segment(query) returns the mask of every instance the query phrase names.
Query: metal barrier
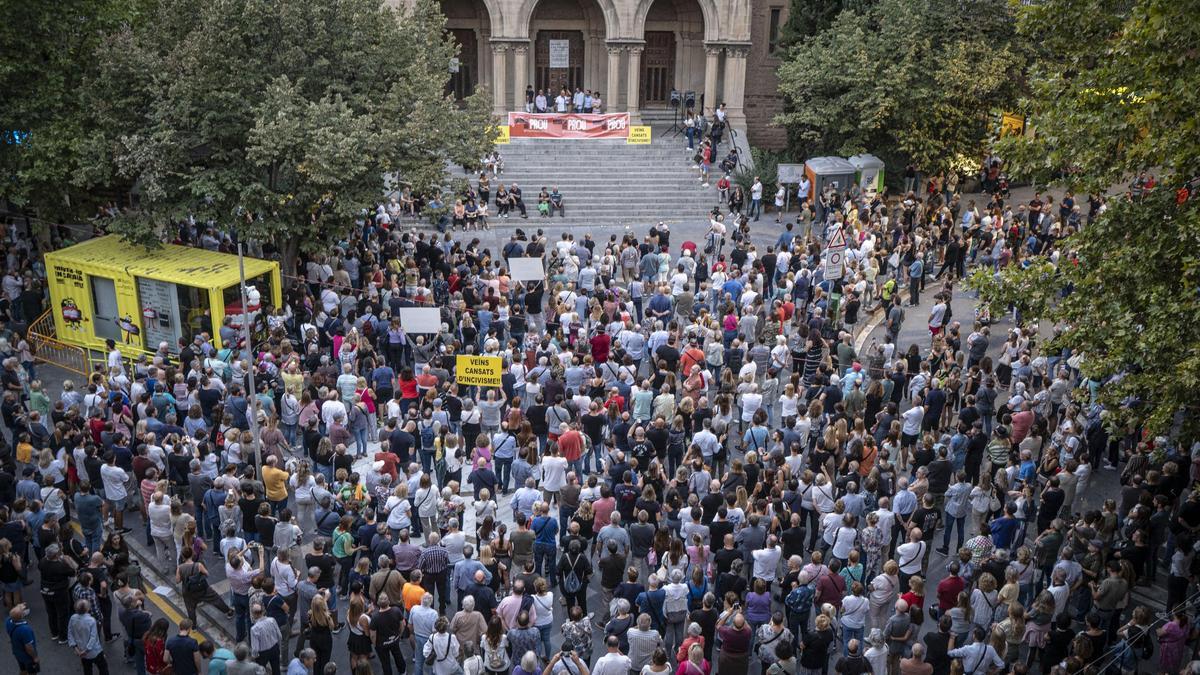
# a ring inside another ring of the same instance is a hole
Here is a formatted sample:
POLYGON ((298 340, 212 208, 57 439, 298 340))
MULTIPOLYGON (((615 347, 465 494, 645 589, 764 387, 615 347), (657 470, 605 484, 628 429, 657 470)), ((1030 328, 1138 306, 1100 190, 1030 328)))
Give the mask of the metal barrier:
POLYGON ((68 344, 57 339, 54 321, 49 309, 30 324, 27 334, 28 339, 34 347, 37 361, 55 365, 87 378, 92 371, 91 357, 87 350, 79 346, 68 344))

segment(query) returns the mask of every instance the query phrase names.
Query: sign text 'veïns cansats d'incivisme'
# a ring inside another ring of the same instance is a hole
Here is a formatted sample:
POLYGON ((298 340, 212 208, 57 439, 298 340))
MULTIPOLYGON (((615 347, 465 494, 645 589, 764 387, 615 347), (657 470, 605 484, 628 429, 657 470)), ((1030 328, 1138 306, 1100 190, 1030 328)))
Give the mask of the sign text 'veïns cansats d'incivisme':
POLYGON ((502 357, 481 356, 459 355, 456 360, 456 382, 462 385, 493 386, 497 387, 501 386, 502 368, 502 357))

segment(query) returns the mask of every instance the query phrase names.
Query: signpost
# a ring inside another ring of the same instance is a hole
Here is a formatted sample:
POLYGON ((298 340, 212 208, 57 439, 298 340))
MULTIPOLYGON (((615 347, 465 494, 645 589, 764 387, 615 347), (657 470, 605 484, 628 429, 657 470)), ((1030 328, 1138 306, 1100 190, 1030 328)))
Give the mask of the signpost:
MULTIPOLYGON (((777 182, 782 185, 799 184, 805 175, 805 166, 802 164, 781 164, 777 165, 777 182)), ((785 190, 785 212, 790 210, 790 202, 791 190, 785 190)))
POLYGON ((824 278, 828 280, 839 280, 843 278, 845 259, 845 253, 847 244, 843 227, 838 227, 831 236, 826 248, 824 278))

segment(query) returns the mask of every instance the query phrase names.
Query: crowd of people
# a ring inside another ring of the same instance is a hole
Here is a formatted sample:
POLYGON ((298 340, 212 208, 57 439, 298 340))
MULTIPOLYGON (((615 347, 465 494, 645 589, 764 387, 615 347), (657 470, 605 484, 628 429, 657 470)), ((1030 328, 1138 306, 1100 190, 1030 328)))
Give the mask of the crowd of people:
MULTIPOLYGON (((444 675, 739 675, 1079 673, 1132 673, 1156 653, 1158 672, 1178 673, 1193 651, 1195 553, 1200 514, 1193 456, 1170 440, 1110 429, 1094 395, 1104 383, 1081 378, 1078 355, 1047 349, 1037 327, 955 314, 955 284, 971 265, 998 270, 1033 255, 1060 257, 1060 240, 1083 224, 1070 197, 1015 204, 993 195, 983 209, 959 194, 885 195, 828 194, 764 238, 740 211, 715 209, 704 241, 679 240, 665 225, 609 238, 518 231, 500 248, 394 225, 386 205, 370 213, 331 251, 302 260, 281 308, 264 308, 259 332, 248 345, 235 333, 183 335, 177 349, 132 361, 113 344, 104 368, 52 395, 15 336, 5 347, 0 526, 0 574, 16 666, 36 674, 40 651, 28 622, 46 620, 53 639, 74 649, 85 673, 108 673, 105 642, 120 640, 126 662, 139 673, 225 673, 410 672, 444 675), (173 628, 146 611, 132 538, 171 572, 189 618, 173 628), (459 353, 502 357, 502 387, 465 386, 453 374, 459 353), (438 334, 408 335, 398 315, 414 305, 439 307, 443 324, 438 334), (200 610, 231 619, 232 649, 193 638, 200 610), (507 272, 512 257, 544 258, 545 281, 516 283, 507 272), (901 345, 905 312, 928 306, 927 334, 901 345), (845 269, 827 270, 823 247, 833 237, 847 241, 845 269), (877 307, 883 335, 858 351, 854 338, 877 307), (1165 583, 1165 610, 1135 601, 1136 587, 1165 583), (31 617, 22 595, 37 578, 47 616, 31 617), (1120 491, 1096 495, 1097 472, 1119 470, 1120 491), (126 528, 128 511, 141 512, 143 529, 126 528), (214 590, 217 570, 231 586, 228 595, 214 590)), ((3 318, 18 321, 14 301, 44 273, 35 252, 9 239, 3 318)), ((177 232, 182 245, 228 238, 188 223, 177 232)))

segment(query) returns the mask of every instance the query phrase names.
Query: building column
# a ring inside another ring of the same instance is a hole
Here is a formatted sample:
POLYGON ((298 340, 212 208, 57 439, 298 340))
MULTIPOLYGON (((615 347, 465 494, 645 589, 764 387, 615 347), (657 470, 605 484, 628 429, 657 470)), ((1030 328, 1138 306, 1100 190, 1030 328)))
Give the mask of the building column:
POLYGON ((745 81, 748 51, 748 47, 742 46, 727 46, 726 51, 724 78, 724 101, 729 121, 736 126, 744 127, 745 123, 744 106, 745 81))
POLYGON ((722 47, 706 45, 705 50, 706 55, 704 85, 704 103, 708 110, 715 110, 719 104, 717 92, 717 79, 719 74, 720 58, 722 47))
POLYGON ((502 123, 507 123, 507 113, 509 109, 507 94, 506 64, 508 47, 507 43, 497 42, 492 42, 492 83, 494 104, 493 114, 500 119, 502 123))
POLYGON ((608 55, 607 70, 607 88, 603 93, 603 99, 605 102, 606 112, 618 110, 618 94, 620 74, 620 66, 622 47, 609 45, 607 48, 608 55))
POLYGON ((477 86, 486 86, 490 88, 490 84, 492 77, 491 65, 492 61, 490 52, 486 47, 490 42, 490 34, 485 30, 476 30, 477 40, 476 44, 477 60, 476 68, 477 76, 477 86))
POLYGON ((644 47, 640 45, 632 45, 627 48, 629 58, 627 76, 627 91, 626 108, 630 115, 630 124, 640 124, 640 80, 641 58, 644 47))
POLYGON ((525 111, 525 88, 522 84, 528 84, 528 56, 529 48, 528 44, 518 44, 511 46, 514 52, 513 105, 512 111, 525 111))

